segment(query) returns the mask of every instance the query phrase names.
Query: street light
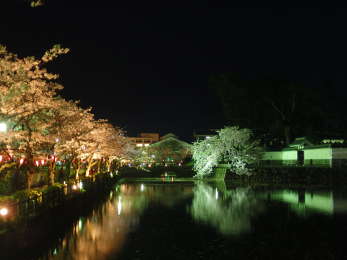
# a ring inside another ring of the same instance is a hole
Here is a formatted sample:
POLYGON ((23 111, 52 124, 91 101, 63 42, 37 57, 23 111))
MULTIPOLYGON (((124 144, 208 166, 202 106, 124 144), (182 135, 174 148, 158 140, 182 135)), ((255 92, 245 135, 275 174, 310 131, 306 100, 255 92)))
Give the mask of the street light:
POLYGON ((7 124, 3 122, 0 122, 0 132, 7 132, 7 124))

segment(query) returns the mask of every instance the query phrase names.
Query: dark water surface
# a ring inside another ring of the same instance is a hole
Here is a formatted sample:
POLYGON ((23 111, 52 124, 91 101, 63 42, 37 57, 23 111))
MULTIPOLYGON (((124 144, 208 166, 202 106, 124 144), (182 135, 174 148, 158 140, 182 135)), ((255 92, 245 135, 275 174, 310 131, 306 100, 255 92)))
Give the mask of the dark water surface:
POLYGON ((230 183, 201 183, 168 182, 164 183, 159 182, 136 182, 119 184, 109 193, 109 197, 94 208, 90 214, 78 219, 58 238, 52 238, 50 250, 35 248, 39 257, 34 259, 47 260, 69 259, 84 260, 123 259, 323 259, 337 259, 338 244, 336 240, 337 232, 344 234, 346 225, 347 201, 344 192, 324 189, 302 189, 251 187, 238 187, 230 183), (334 228, 339 225, 339 232, 334 228))

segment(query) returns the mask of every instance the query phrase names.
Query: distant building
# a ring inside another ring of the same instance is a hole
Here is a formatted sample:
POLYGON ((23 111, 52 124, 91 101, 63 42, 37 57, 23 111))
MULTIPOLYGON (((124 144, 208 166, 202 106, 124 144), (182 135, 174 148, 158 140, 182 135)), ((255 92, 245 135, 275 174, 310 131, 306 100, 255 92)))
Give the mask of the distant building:
POLYGON ((191 155, 191 144, 181 140, 179 140, 177 136, 171 133, 170 133, 161 137, 159 141, 154 143, 149 146, 149 150, 152 155, 156 158, 157 163, 166 164, 166 165, 177 164, 181 165, 184 160, 191 155))
POLYGON ((302 166, 307 167, 311 166, 316 167, 333 167, 338 166, 347 165, 347 146, 342 139, 334 140, 336 139, 328 139, 322 140, 321 144, 314 144, 304 137, 300 137, 295 139, 293 143, 289 144, 286 148, 278 150, 269 151, 265 152, 262 161, 264 165, 273 166, 302 166))
POLYGON ((159 133, 141 133, 137 136, 139 137, 128 137, 128 140, 133 143, 136 147, 147 147, 151 144, 159 141, 160 139, 159 133))
POLYGON ((216 134, 217 129, 210 129, 208 130, 201 131, 195 132, 194 130, 193 136, 195 141, 197 141, 207 139, 211 137, 216 135, 217 133, 216 134))

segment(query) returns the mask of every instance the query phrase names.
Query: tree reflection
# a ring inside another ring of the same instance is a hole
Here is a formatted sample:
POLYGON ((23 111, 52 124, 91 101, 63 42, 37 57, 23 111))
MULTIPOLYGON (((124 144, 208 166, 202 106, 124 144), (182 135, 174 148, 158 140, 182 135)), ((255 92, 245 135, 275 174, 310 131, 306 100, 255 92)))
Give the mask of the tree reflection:
POLYGON ((190 213, 195 220, 212 226, 217 229, 220 233, 237 235, 251 231, 251 222, 252 218, 261 212, 264 208, 263 203, 256 199, 254 192, 249 188, 236 188, 231 190, 227 190, 224 181, 213 183, 199 182, 194 189, 194 196, 192 204, 190 208, 190 213))

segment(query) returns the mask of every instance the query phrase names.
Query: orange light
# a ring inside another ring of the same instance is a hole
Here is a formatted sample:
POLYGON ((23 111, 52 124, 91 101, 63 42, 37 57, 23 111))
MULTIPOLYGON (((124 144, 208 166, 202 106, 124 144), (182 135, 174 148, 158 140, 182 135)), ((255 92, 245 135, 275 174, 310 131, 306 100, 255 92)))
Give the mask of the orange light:
POLYGON ((39 164, 39 161, 35 161, 35 164, 38 168, 39 164))
POLYGON ((24 158, 21 158, 20 160, 20 164, 21 166, 24 162, 24 158))
POLYGON ((41 165, 44 165, 45 162, 42 158, 41 163, 41 165))

